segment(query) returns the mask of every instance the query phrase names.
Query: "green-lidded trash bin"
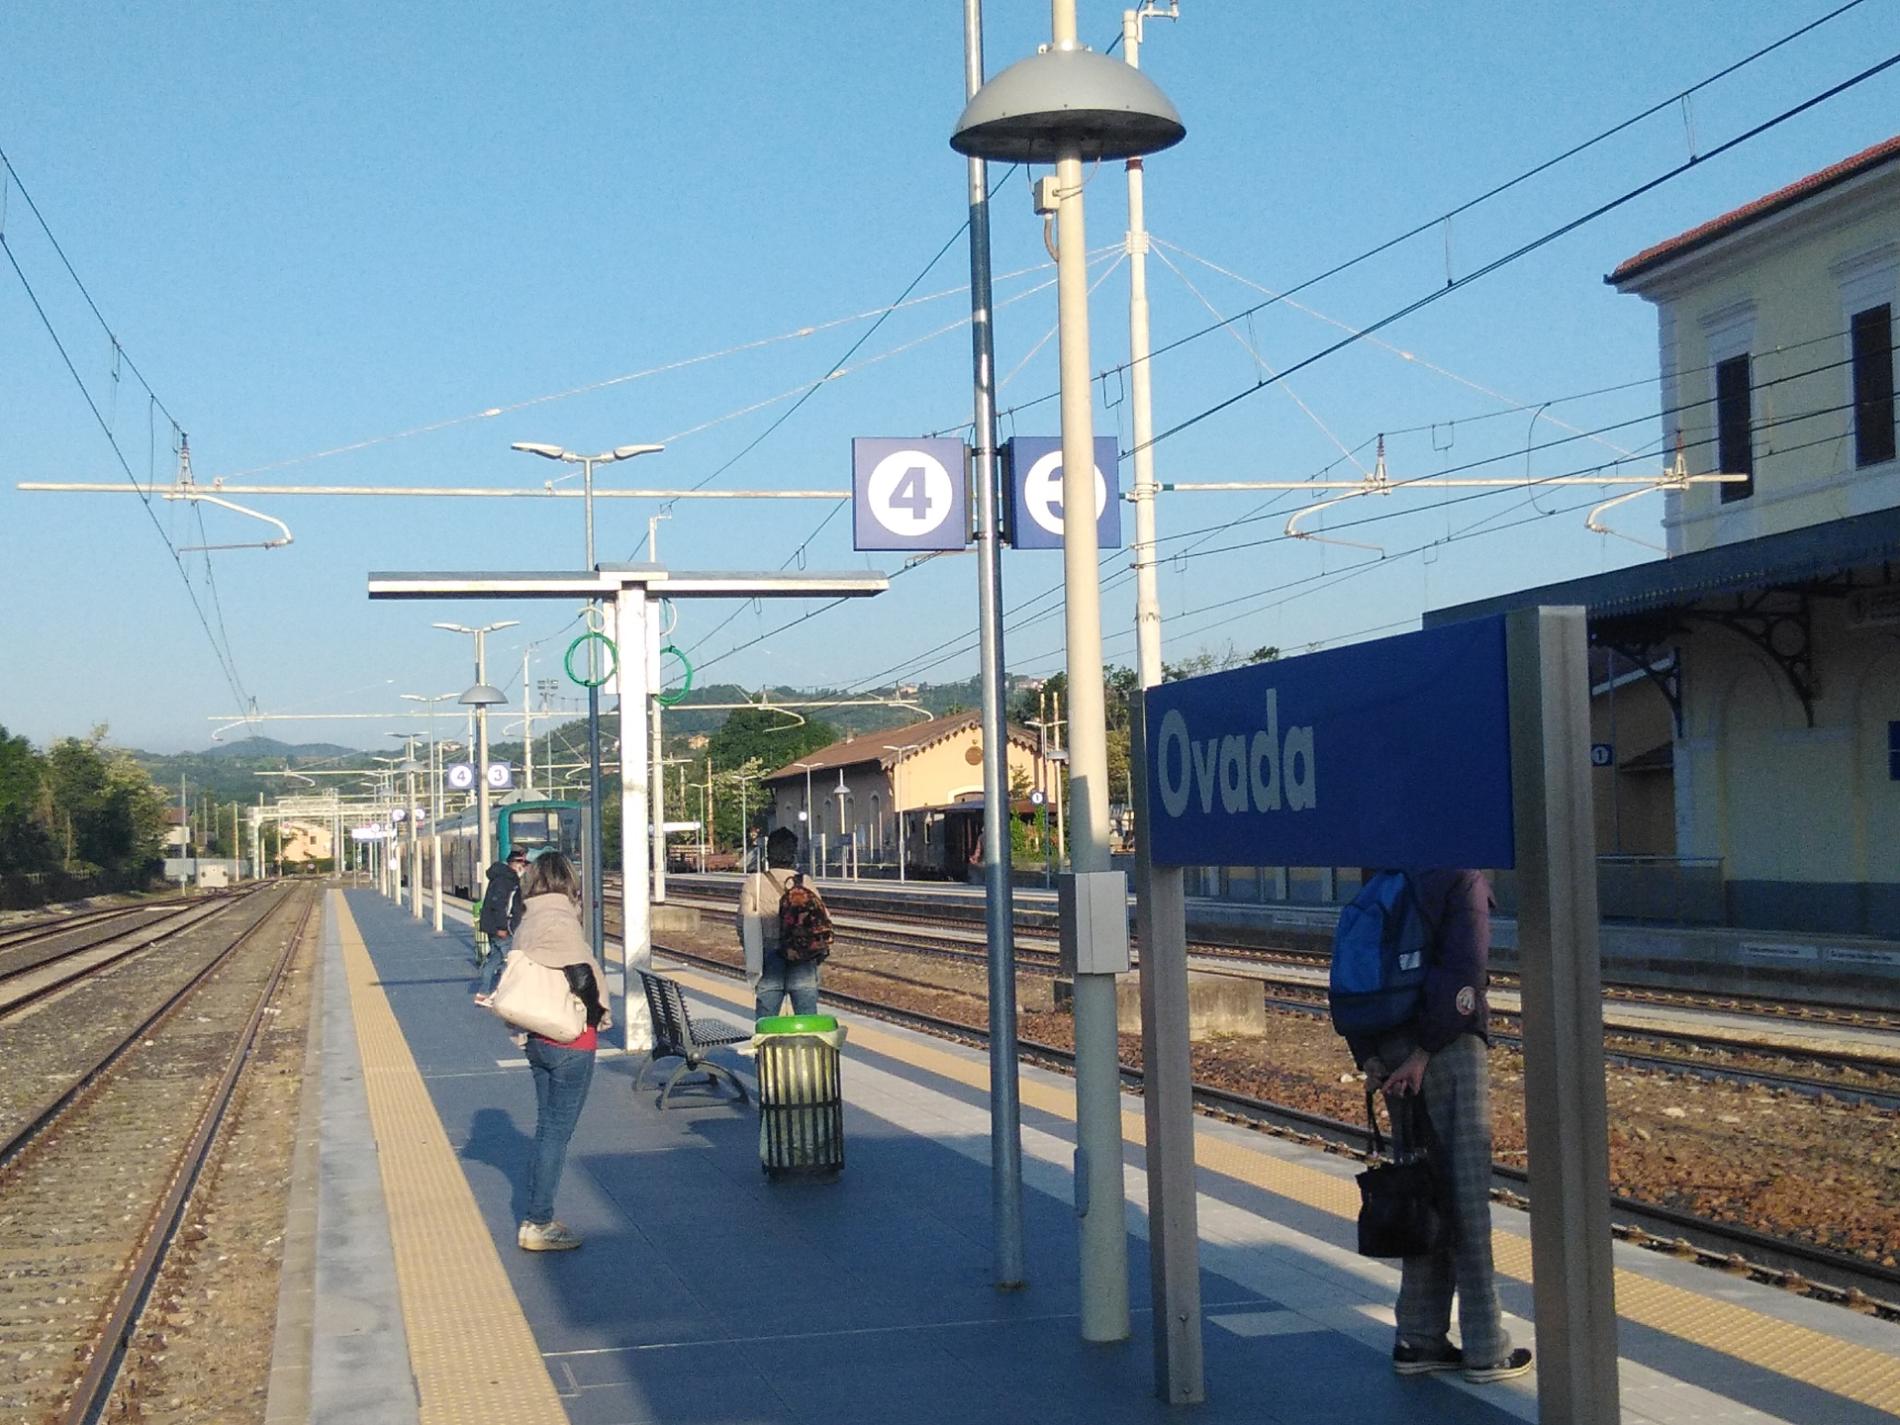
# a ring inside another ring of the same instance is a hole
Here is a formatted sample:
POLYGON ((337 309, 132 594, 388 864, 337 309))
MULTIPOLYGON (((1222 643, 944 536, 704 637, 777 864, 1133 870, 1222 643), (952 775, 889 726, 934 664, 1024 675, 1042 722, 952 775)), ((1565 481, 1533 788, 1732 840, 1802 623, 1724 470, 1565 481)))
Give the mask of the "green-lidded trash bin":
POLYGON ((835 1178, 844 1166, 844 1139, 839 1048, 845 1035, 833 1016, 771 1016, 758 1020, 754 1039, 760 1107, 760 1152, 762 1169, 769 1178, 835 1178))

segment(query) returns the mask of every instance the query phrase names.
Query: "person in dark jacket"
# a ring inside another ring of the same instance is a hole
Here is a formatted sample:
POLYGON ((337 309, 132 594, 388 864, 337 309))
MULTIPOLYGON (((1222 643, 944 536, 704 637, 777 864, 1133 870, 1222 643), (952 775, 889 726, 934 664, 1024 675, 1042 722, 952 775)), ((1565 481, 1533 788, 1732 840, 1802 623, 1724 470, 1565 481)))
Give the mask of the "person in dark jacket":
POLYGON ((487 1006, 499 979, 512 937, 525 914, 520 878, 529 863, 526 851, 518 845, 512 848, 506 860, 497 862, 488 868, 486 889, 478 912, 477 963, 482 975, 480 987, 474 998, 476 1004, 487 1006))
POLYGON ((593 1074, 599 1030, 611 1026, 590 945, 580 923, 579 880, 569 860, 554 850, 539 853, 522 879, 523 915, 514 937, 513 953, 565 974, 568 985, 586 1008, 586 1024, 579 1036, 563 1044, 529 1033, 523 1046, 533 1076, 537 1113, 534 1154, 528 1179, 526 1211, 518 1229, 518 1247, 528 1251, 560 1251, 579 1247, 582 1238, 553 1217, 554 1196, 562 1175, 568 1144, 587 1096, 593 1074))
MULTIPOLYGON (((1347 1043, 1373 1089, 1382 1089, 1391 1102, 1420 1094, 1436 1141, 1434 1156, 1450 1228, 1449 1241, 1433 1255, 1403 1259, 1393 1363, 1400 1375, 1460 1369, 1468 1381, 1485 1382, 1521 1375, 1531 1369, 1531 1351, 1513 1347, 1503 1326, 1494 1282, 1489 1193, 1493 1147, 1487 1059, 1491 890, 1482 872, 1465 869, 1424 869, 1407 873, 1432 936, 1432 955, 1418 1011, 1411 1021, 1375 1039, 1351 1035, 1347 1043), (1457 1297, 1462 1348, 1451 1345, 1448 1332, 1454 1290, 1457 1297)), ((1394 1134, 1402 1152, 1419 1146, 1404 1142, 1403 1115, 1393 1112, 1394 1134)))

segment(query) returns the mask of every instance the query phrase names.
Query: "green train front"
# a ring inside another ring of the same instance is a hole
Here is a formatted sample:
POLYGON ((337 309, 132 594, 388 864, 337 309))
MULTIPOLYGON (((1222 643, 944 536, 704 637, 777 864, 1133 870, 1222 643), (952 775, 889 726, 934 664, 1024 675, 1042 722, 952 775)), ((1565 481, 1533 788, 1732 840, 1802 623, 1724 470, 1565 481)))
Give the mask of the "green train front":
MULTIPOLYGON (((491 858, 503 861, 517 845, 532 855, 550 846, 569 858, 578 870, 584 870, 585 819, 583 803, 567 800, 534 799, 491 805, 491 858)), ((452 816, 445 816, 436 829, 442 837, 442 862, 445 890, 465 898, 476 898, 484 886, 485 866, 479 864, 479 815, 474 807, 452 816)))

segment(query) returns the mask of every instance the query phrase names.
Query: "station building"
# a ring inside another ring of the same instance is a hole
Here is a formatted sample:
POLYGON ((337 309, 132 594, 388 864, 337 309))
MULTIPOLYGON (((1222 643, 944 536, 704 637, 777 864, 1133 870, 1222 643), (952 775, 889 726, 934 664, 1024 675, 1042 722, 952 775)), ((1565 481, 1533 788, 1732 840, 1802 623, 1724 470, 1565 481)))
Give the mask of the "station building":
POLYGON ((1896 460, 1893 317, 1900 300, 1900 137, 1893 138, 1631 256, 1604 280, 1657 308, 1665 448, 1679 453, 1688 473, 1742 473, 1745 482, 1691 486, 1665 494, 1665 559, 1431 612, 1427 627, 1541 603, 1585 606, 1593 645, 1596 796, 1605 913, 1640 913, 1643 900, 1669 901, 1675 918, 1731 926, 1892 937, 1900 931, 1900 460, 1896 460))
MULTIPOLYGON (((900 855, 913 872, 963 882, 980 858, 983 800, 983 740, 980 714, 967 712, 846 738, 767 774, 761 781, 769 798, 769 824, 799 832, 802 859, 809 839, 822 866, 835 873, 870 869, 895 871, 900 855)), ((1036 734, 1012 723, 1008 728, 1007 764, 1012 785, 1023 788, 1054 787, 1054 763, 1042 756, 1036 734)))

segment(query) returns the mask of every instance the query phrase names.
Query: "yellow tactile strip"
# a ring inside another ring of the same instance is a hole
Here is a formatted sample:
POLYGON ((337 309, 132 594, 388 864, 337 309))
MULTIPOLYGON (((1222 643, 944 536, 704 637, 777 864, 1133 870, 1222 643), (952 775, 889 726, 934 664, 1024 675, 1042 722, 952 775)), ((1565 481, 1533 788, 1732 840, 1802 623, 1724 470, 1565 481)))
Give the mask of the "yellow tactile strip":
MULTIPOLYGON (((1615 1273, 1618 1318, 1655 1330, 1849 1400, 1900 1415, 1900 1358, 1621 1268, 1615 1273)), ((1239 1145, 1223 1136, 1197 1133, 1196 1162, 1201 1168, 1347 1220, 1356 1219, 1359 1195, 1351 1178, 1326 1173, 1239 1145)), ((857 1021, 849 1026, 852 1043, 985 1092, 989 1089, 986 1063, 928 1047, 857 1021)), ((1532 1276, 1529 1238, 1499 1229, 1494 1232, 1494 1256, 1499 1273, 1528 1283, 1532 1276)), ((1073 1121, 1073 1093, 1026 1080, 1019 1091, 1024 1106, 1073 1121)), ((750 1002, 728 982, 704 974, 679 973, 696 991, 737 1004, 750 1002)), ((1138 1146, 1145 1144, 1145 1122, 1141 1113, 1123 1111, 1123 1138, 1138 1146)))
POLYGON ((511 1425, 568 1425, 566 1415, 540 1352, 385 994, 380 990, 364 943, 342 895, 332 891, 327 904, 338 930, 387 1208, 411 1364, 419 1395, 421 1425, 506 1421, 511 1425))

